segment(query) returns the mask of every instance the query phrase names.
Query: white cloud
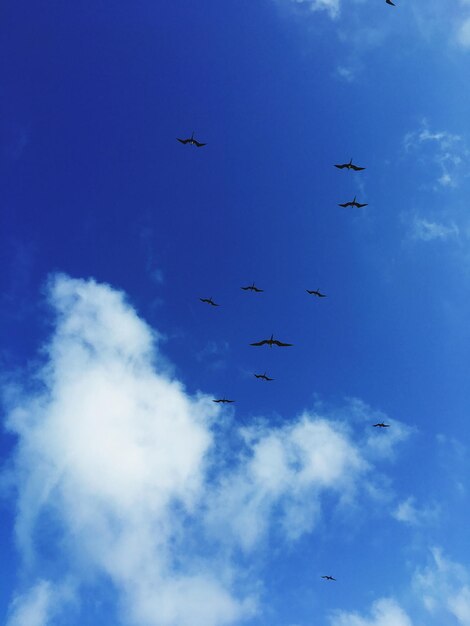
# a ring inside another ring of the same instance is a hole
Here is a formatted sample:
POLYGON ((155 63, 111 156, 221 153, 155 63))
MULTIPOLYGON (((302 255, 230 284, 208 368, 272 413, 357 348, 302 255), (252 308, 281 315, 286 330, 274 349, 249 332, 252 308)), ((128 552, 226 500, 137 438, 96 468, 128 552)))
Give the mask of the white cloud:
POLYGON ((462 47, 466 48, 470 47, 470 17, 468 17, 462 21, 457 30, 456 37, 457 41, 462 47))
MULTIPOLYGON (((392 441, 400 441, 400 426, 395 423, 387 445, 382 448, 369 441, 357 444, 345 423, 307 414, 279 429, 260 424, 241 430, 245 438, 229 465, 214 435, 213 421, 225 422, 208 395, 189 396, 181 383, 171 378, 170 371, 158 348, 158 336, 140 319, 121 293, 108 286, 60 275, 49 282, 49 300, 57 315, 52 339, 43 350, 45 365, 8 396, 8 428, 19 437, 13 467, 18 493, 17 539, 31 578, 42 568, 41 541, 37 541, 44 528, 54 527, 52 543, 49 534, 48 555, 55 553, 61 580, 70 575, 76 581, 98 574, 110 581, 119 596, 123 620, 139 626, 220 626, 244 619, 257 611, 256 580, 245 589, 245 572, 238 569, 230 547, 238 545, 252 553, 272 530, 290 541, 313 529, 322 508, 322 493, 334 493, 337 502, 345 502, 368 482, 359 480, 371 467, 371 461, 391 452, 392 441)), ((45 616, 49 610, 53 582, 38 587, 34 581, 21 606, 38 605, 45 616)), ((12 604, 13 615, 21 615, 17 599, 12 604)), ((56 594, 54 600, 55 611, 65 598, 56 594)), ((8 626, 24 626, 19 621, 8 626)))
POLYGON ((439 509, 435 504, 434 506, 422 507, 417 506, 413 497, 409 497, 400 502, 392 513, 392 515, 396 520, 412 526, 417 526, 434 522, 439 517, 439 509))
POLYGON ((458 237, 460 233, 458 226, 453 222, 448 225, 430 221, 422 218, 415 218, 412 226, 411 235, 413 239, 424 241, 443 240, 443 241, 453 237, 458 237))
POLYGON ((446 131, 431 131, 428 126, 427 120, 422 120, 421 129, 406 134, 404 138, 405 151, 413 153, 414 158, 418 158, 426 169, 437 168, 439 175, 433 174, 435 182, 439 184, 435 187, 448 187, 453 188, 458 187, 463 177, 467 175, 466 162, 470 153, 462 137, 446 131))
POLYGON ((8 619, 7 626, 46 626, 50 624, 63 602, 71 599, 71 590, 63 586, 56 588, 52 585, 50 581, 40 580, 27 593, 15 597, 10 606, 10 614, 8 619))
POLYGON ((329 13, 330 17, 335 18, 339 15, 340 7, 340 0, 290 0, 291 3, 304 6, 312 11, 325 11, 329 13))
POLYGON ((370 613, 370 617, 363 617, 357 613, 353 613, 338 611, 330 620, 331 626, 412 626, 412 621, 402 608, 397 604, 395 600, 387 598, 383 598, 376 601, 372 606, 370 613))

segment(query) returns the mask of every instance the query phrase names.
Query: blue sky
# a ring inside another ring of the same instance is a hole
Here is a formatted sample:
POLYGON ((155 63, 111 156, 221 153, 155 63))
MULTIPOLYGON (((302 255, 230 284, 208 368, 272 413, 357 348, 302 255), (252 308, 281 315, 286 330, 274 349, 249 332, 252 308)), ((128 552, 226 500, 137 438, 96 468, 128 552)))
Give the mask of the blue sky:
POLYGON ((469 472, 470 224, 468 213, 470 3, 466 0, 397 0, 394 8, 379 0, 305 0, 140 2, 18 3, 6 1, 0 23, 0 190, 2 428, 1 433, 0 619, 9 626, 115 625, 156 626, 407 626, 470 625, 469 472), (248 344, 272 335, 295 345, 285 349, 254 348, 248 344), (332 164, 352 159, 368 169, 359 173, 336 170, 332 164), (198 149, 175 140, 193 133, 208 146, 198 149), (369 205, 361 210, 337 207, 354 196, 369 205), (216 406, 211 399, 224 396, 236 400, 231 408, 216 406), (239 288, 254 281, 265 291, 256 295, 239 288), (253 372, 266 372, 276 380, 268 383, 254 379, 253 372), (318 288, 328 296, 320 301, 304 291, 318 288), (392 428, 378 432, 371 425, 384 419, 392 428), (198 298, 212 296, 220 308, 205 306, 198 298), (326 573, 338 578, 335 584, 320 579, 326 573))

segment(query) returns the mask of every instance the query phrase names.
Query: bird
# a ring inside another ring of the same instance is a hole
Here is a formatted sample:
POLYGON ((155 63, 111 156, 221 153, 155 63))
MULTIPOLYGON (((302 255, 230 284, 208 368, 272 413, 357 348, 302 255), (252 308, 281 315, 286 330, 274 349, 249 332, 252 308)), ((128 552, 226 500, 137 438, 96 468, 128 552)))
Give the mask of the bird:
POLYGON ((316 290, 310 290, 306 289, 307 293, 314 295, 318 297, 322 298, 326 297, 326 294, 322 294, 318 289, 316 290))
POLYGON ((368 205, 366 204, 368 203, 360 203, 356 202, 356 195, 353 200, 342 204, 337 205, 343 207, 354 206, 361 208, 368 205))
POLYGON ((177 138, 177 140, 183 144, 187 144, 194 145, 197 147, 201 147, 207 145, 206 143, 202 143, 197 141, 194 137, 194 132, 193 132, 190 138, 184 139, 177 138))
POLYGON ((271 348, 273 344, 282 347, 286 347, 294 345, 289 343, 284 343, 278 340, 275 340, 272 334, 270 339, 266 339, 259 342, 255 342, 250 344, 252 346, 256 346, 269 345, 271 348))
POLYGON ((349 170, 360 171, 366 169, 365 167, 361 167, 357 166, 352 163, 352 158, 351 158, 349 163, 339 164, 335 164, 335 167, 339 169, 343 169, 345 168, 349 170))
POLYGON ((259 289, 260 288, 256 287, 254 281, 253 284, 248 286, 242 287, 240 288, 243 290, 250 290, 256 292, 262 292, 265 290, 259 289))
POLYGON ((214 399, 213 402, 218 403, 224 403, 222 404, 229 403, 233 403, 236 401, 224 398, 220 398, 222 399, 214 399))
POLYGON ((382 422, 381 423, 377 423, 373 425, 374 427, 385 428, 387 428, 391 426, 382 422))
POLYGON ((333 577, 329 575, 323 575, 325 576, 321 576, 321 578, 332 581, 336 581, 337 580, 333 577))
POLYGON ((267 376, 265 371, 265 373, 263 374, 254 374, 254 375, 257 379, 261 379, 267 381, 273 381, 274 379, 267 376))
POLYGON ((213 306, 220 306, 220 305, 215 303, 212 299, 213 298, 200 298, 200 301, 206 303, 207 303, 213 306))
POLYGON ((393 0, 386 0, 386 3, 393 6, 397 6, 391 1, 393 0))

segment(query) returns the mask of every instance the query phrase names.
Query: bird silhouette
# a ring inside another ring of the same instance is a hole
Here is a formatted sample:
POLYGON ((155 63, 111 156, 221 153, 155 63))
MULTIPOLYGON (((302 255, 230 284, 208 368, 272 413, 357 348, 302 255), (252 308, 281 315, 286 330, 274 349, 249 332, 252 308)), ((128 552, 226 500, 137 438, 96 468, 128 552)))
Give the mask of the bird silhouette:
POLYGON ((382 422, 381 423, 377 423, 373 425, 374 427, 385 428, 387 428, 391 426, 382 422))
POLYGON ((345 169, 356 171, 361 171, 367 168, 357 166, 352 163, 352 157, 349 163, 339 164, 335 164, 335 167, 339 169, 345 169))
POLYGON ((360 208, 367 206, 367 203, 358 203, 356 200, 356 195, 353 200, 342 204, 337 205, 343 207, 354 206, 360 208))
POLYGON ((213 298, 200 298, 200 301, 206 303, 210 304, 211 305, 216 307, 221 305, 215 303, 212 299, 213 298))
POLYGON ((194 137, 194 132, 193 132, 190 138, 184 139, 177 138, 177 140, 183 144, 187 144, 194 145, 197 147, 201 147, 207 145, 206 143, 202 143, 197 141, 194 137))
POLYGON ((268 345, 271 347, 275 345, 282 347, 286 347, 294 345, 289 343, 284 343, 278 340, 275 340, 272 334, 270 339, 266 339, 259 342, 252 343, 249 345, 253 346, 257 346, 268 345))
POLYGON ((337 580, 333 577, 329 575, 323 575, 325 576, 321 576, 321 578, 331 581, 335 581, 337 580))
POLYGON ((322 294, 318 289, 316 290, 310 290, 306 289, 307 293, 314 295, 318 297, 322 298, 326 297, 326 294, 322 294))
POLYGON ((391 1, 393 0, 386 0, 386 3, 392 6, 397 6, 391 1))
POLYGON ((242 287, 240 288, 243 290, 250 290, 256 292, 261 292, 265 291, 256 287, 254 281, 253 284, 248 286, 242 287))
POLYGON ((236 401, 224 398, 220 398, 222 399, 214 399, 213 402, 218 403, 224 403, 222 404, 229 403, 233 403, 236 401))
POLYGON ((254 375, 257 379, 261 379, 267 381, 273 381, 274 379, 267 376, 265 371, 265 373, 263 374, 254 374, 254 375))

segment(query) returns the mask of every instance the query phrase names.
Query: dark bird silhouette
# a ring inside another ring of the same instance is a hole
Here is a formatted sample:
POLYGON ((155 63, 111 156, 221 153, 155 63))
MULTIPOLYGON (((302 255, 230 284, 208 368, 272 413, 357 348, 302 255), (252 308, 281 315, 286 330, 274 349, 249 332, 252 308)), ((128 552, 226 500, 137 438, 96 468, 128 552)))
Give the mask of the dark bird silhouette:
POLYGON ((393 0, 386 0, 386 3, 393 6, 397 6, 391 1, 393 0))
POLYGON ((343 207, 354 206, 358 208, 363 208, 361 207, 367 206, 367 203, 358 203, 356 200, 356 195, 353 200, 342 204, 337 205, 343 207))
POLYGON ((250 290, 256 292, 262 292, 265 290, 260 289, 255 286, 255 282, 251 285, 240 288, 243 290, 250 290))
POLYGON ((335 164, 335 167, 339 169, 345 169, 357 171, 361 171, 367 168, 357 166, 352 163, 352 157, 349 163, 339 164, 335 164))
POLYGON ((267 376, 265 371, 265 373, 263 374, 254 374, 254 375, 257 379, 261 379, 267 381, 273 381, 274 379, 267 376))
POLYGON ((294 345, 289 343, 284 343, 278 340, 275 340, 272 334, 270 339, 266 339, 259 342, 252 343, 249 345, 256 346, 269 345, 271 348, 274 344, 275 345, 282 347, 286 347, 294 345))
POLYGON ((310 290, 306 289, 307 293, 314 295, 318 297, 322 298, 326 297, 326 294, 322 294, 318 289, 316 290, 310 290))
POLYGON ((321 578, 332 581, 336 581, 337 580, 333 577, 329 575, 323 575, 325 576, 321 576, 321 578))
POLYGON ((206 303, 207 303, 213 306, 220 306, 220 305, 215 303, 212 299, 213 298, 200 298, 200 301, 206 303))
POLYGON ((193 132, 190 138, 184 139, 177 138, 177 140, 183 144, 187 144, 194 145, 197 147, 201 147, 207 145, 206 143, 202 143, 197 141, 194 137, 194 132, 193 132))
POLYGON ((222 399, 214 399, 213 402, 218 403, 224 403, 222 404, 228 403, 232 403, 236 402, 234 400, 230 400, 225 398, 220 398, 222 399))
POLYGON ((374 427, 385 428, 387 428, 391 426, 382 422, 381 423, 377 423, 373 425, 374 427))

